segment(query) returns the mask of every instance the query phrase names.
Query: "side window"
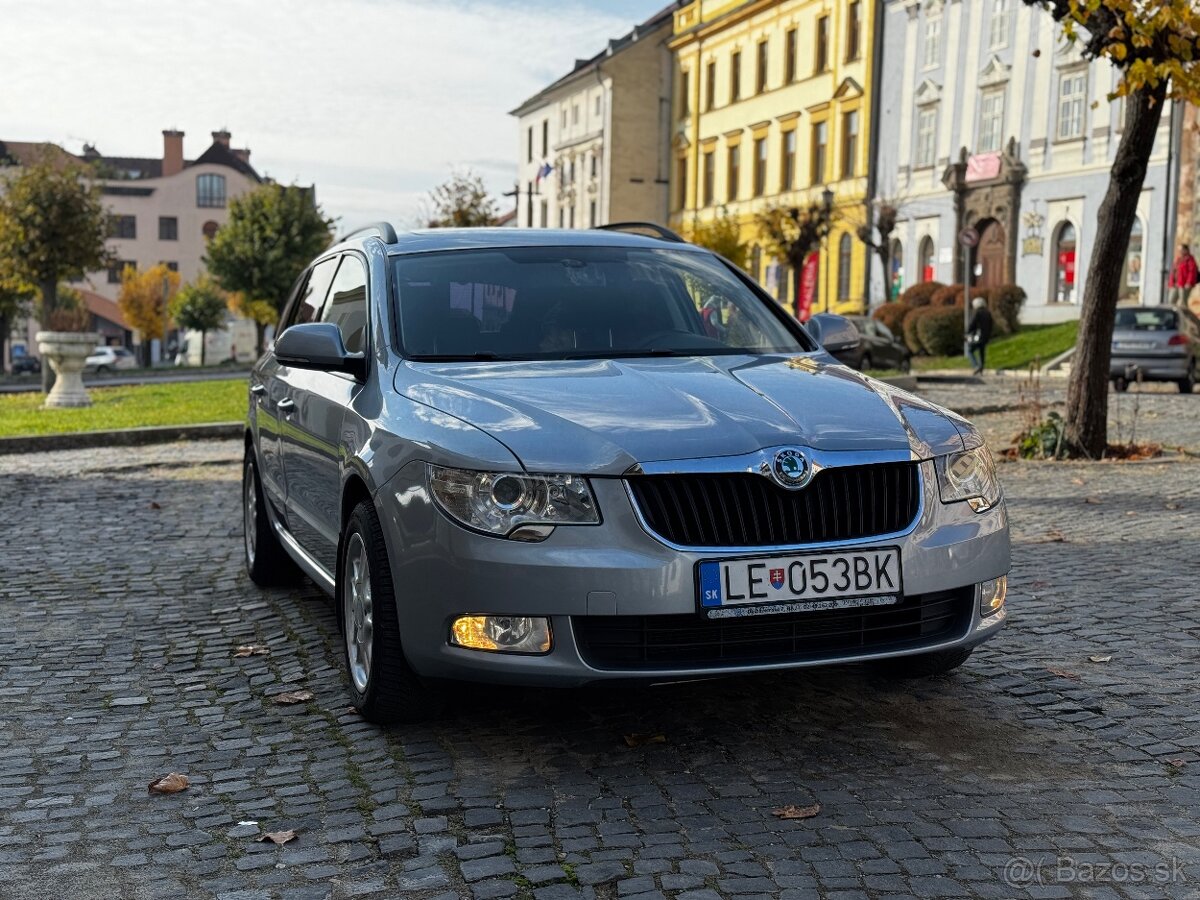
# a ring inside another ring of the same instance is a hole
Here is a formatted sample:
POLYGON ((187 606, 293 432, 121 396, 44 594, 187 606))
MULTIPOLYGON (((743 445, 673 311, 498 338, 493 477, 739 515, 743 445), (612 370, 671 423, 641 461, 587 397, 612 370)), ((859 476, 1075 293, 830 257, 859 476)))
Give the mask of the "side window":
POLYGON ((343 257, 329 293, 329 298, 321 314, 320 321, 337 324, 344 344, 349 352, 366 352, 367 306, 367 277, 363 262, 351 253, 343 257))
POLYGON ((889 328, 883 323, 879 321, 875 321, 874 326, 880 337, 893 342, 896 338, 889 328))
POLYGON ((337 265, 337 257, 320 262, 314 266, 300 296, 294 306, 287 322, 285 328, 295 324, 302 324, 320 320, 320 312, 337 265))

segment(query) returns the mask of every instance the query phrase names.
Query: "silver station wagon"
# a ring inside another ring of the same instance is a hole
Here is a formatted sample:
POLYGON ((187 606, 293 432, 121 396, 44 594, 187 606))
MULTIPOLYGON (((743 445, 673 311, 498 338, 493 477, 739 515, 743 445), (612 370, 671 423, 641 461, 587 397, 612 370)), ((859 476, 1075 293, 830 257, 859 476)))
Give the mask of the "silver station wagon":
POLYGON ((353 703, 372 721, 412 720, 436 711, 443 681, 569 686, 607 680, 666 680, 869 660, 898 675, 930 675, 954 669, 1003 625, 1010 555, 1007 515, 991 457, 976 429, 955 414, 841 365, 830 355, 859 339, 852 325, 836 316, 820 316, 804 328, 737 267, 658 228, 622 226, 586 231, 438 230, 401 234, 382 224, 351 234, 312 263, 286 303, 275 342, 251 373, 243 488, 246 563, 256 584, 281 584, 300 570, 337 601, 353 703))

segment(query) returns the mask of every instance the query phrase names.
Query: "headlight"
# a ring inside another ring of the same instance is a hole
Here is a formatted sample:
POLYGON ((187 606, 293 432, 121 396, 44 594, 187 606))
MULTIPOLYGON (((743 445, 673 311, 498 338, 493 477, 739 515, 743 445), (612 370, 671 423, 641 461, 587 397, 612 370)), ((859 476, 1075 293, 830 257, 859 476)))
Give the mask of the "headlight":
POLYGON ((449 516, 467 527, 490 534, 522 540, 543 540, 551 531, 544 526, 598 524, 600 520, 597 505, 586 479, 576 475, 529 475, 513 473, 490 473, 431 466, 429 470, 431 489, 438 504, 449 516))
POLYGON ((937 470, 940 494, 942 503, 967 502, 977 514, 992 508, 1000 500, 1000 490, 991 453, 985 446, 968 451, 950 454, 936 458, 935 465, 937 470))

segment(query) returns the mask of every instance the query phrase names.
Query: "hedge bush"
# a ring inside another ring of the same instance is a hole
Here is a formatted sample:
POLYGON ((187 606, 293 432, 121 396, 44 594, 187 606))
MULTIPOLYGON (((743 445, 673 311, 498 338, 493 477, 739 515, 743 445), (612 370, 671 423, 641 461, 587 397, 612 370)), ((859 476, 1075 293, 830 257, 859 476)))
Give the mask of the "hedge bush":
POLYGON ((929 306, 922 306, 910 311, 903 320, 902 329, 904 343, 915 356, 926 352, 920 339, 918 330, 920 321, 935 308, 929 306))
POLYGON ((1027 297, 1026 293, 1020 286, 1010 284, 996 287, 988 291, 987 300, 988 307, 995 321, 996 329, 999 334, 1015 334, 1019 329, 1019 321, 1020 311, 1027 297))
POLYGON ((936 356, 949 356, 962 352, 964 341, 964 322, 961 307, 940 307, 934 306, 927 309, 917 320, 916 329, 920 344, 928 354, 936 356))
POLYGON ((902 334, 903 322, 912 310, 907 304, 901 301, 895 301, 880 306, 873 312, 873 317, 881 322, 896 335, 902 334))
POLYGON ((941 282, 932 281, 915 284, 904 291, 899 297, 899 301, 911 308, 915 308, 929 305, 932 297, 937 291, 945 287, 941 282))

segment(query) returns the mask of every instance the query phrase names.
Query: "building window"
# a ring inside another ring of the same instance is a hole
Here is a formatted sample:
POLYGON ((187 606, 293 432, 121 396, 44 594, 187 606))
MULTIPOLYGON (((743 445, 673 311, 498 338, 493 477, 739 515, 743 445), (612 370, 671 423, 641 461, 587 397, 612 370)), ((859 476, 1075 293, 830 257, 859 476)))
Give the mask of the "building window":
POLYGON ((765 192, 768 151, 767 138, 761 137, 754 140, 754 152, 753 189, 755 197, 761 197, 765 192))
POLYGON ((177 261, 162 261, 162 264, 165 265, 168 270, 174 272, 179 272, 179 265, 177 261))
POLYGON ((931 167, 935 164, 936 144, 937 106, 928 106, 918 109, 916 133, 916 148, 915 165, 919 168, 931 167))
POLYGON ((733 145, 728 148, 727 171, 727 199, 731 201, 736 200, 738 196, 738 185, 740 177, 740 145, 733 145))
POLYGON ((560 229, 565 227, 565 207, 559 207, 559 219, 558 226, 560 229))
POLYGON ((740 51, 735 51, 731 56, 730 91, 730 103, 735 102, 741 99, 741 55, 740 51))
POLYGON ((795 81, 797 76, 797 66, 796 68, 798 47, 797 48, 798 33, 796 28, 790 28, 785 35, 785 73, 784 80, 785 84, 789 84, 795 81))
POLYGON ((113 238, 132 239, 136 239, 136 217, 132 215, 110 215, 108 218, 108 237, 113 238))
POLYGON ((593 200, 589 202, 589 228, 594 228, 597 224, 596 205, 596 201, 593 200))
POLYGON ((992 0, 992 13, 989 30, 989 48, 998 49, 1008 45, 1008 33, 1010 16, 1008 0, 992 0))
POLYGON ((934 281, 936 276, 935 263, 935 247, 932 237, 926 236, 920 242, 918 254, 918 265, 920 282, 924 283, 934 281))
POLYGON ((593 152, 590 156, 590 175, 593 179, 597 177, 598 173, 598 161, 599 155, 597 152, 593 152))
POLYGON ((715 196, 715 152, 710 150, 703 153, 703 205, 707 207, 713 204, 715 196))
POLYGON ((927 69, 936 67, 940 60, 940 34, 941 18, 939 16, 926 19, 924 29, 923 54, 923 66, 927 69))
POLYGON ((532 162, 534 158, 534 138, 533 127, 529 126, 527 130, 527 162, 532 162))
POLYGON ((131 268, 136 270, 137 266, 136 261, 130 260, 114 260, 107 269, 107 282, 110 284, 120 284, 122 279, 122 275, 126 268, 131 268))
POLYGON ((856 172, 859 142, 859 115, 856 110, 843 114, 841 174, 843 178, 855 177, 856 172))
POLYGON ((788 191, 793 189, 795 180, 796 145, 796 132, 793 128, 782 135, 782 150, 780 191, 788 191))
POLYGON ((576 228, 575 211, 575 207, 572 203, 568 210, 568 227, 572 229, 576 228))
POLYGON ((769 44, 767 40, 758 42, 757 49, 756 78, 756 92, 760 94, 766 91, 767 87, 767 82, 769 58, 769 44))
POLYGON ((568 122, 568 109, 564 106, 561 111, 561 128, 566 129, 568 122))
POLYGON ((828 123, 823 121, 815 123, 812 127, 812 144, 810 182, 815 185, 823 183, 826 179, 826 162, 828 135, 828 123))
POLYGON ((854 0, 849 5, 848 10, 846 44, 846 61, 858 60, 861 52, 861 4, 858 0, 854 0))
POLYGON ((1061 303, 1074 303, 1076 299, 1075 287, 1076 281, 1076 258, 1077 252, 1075 227, 1069 222, 1062 222, 1055 231, 1055 268, 1053 292, 1054 301, 1061 303))
POLYGON ((716 61, 710 61, 706 67, 706 95, 705 102, 706 110, 710 111, 714 109, 716 105, 717 75, 717 66, 716 61))
POLYGON ((985 92, 982 97, 981 104, 978 148, 979 152, 995 152, 1001 149, 1005 100, 1004 90, 985 92))
POLYGON ((816 35, 816 49, 814 57, 814 73, 821 73, 827 71, 829 67, 829 51, 830 17, 822 14, 817 20, 816 35))
POLYGON ((525 218, 527 227, 533 227, 533 199, 535 187, 534 183, 531 182, 527 184, 526 195, 526 209, 525 218))
POLYGON ((542 157, 548 157, 548 118, 542 122, 542 157))
POLYGON ((226 181, 225 176, 218 174, 202 174, 197 176, 197 206, 203 208, 222 208, 226 206, 226 181))
POLYGON ((1119 289, 1119 299, 1140 302, 1143 279, 1143 228, 1140 220, 1135 218, 1128 246, 1119 289))
POLYGON ((595 99, 595 114, 598 118, 602 113, 602 95, 597 95, 595 99))
POLYGON ((899 239, 894 239, 891 243, 889 250, 889 263, 890 275, 888 287, 888 298, 894 300, 898 298, 904 287, 903 246, 899 239))
POLYGON ((680 78, 680 95, 681 99, 680 106, 680 113, 681 117, 686 117, 690 115, 690 75, 688 71, 682 71, 680 78))
POLYGON ((681 209, 685 208, 687 200, 687 183, 688 169, 686 156, 682 156, 677 159, 676 166, 676 208, 681 209))
POLYGON ((762 248, 756 244, 751 247, 750 260, 750 273, 751 278, 758 282, 761 278, 762 258, 762 248))
POLYGON ((548 227, 548 202, 544 200, 540 204, 540 227, 544 228, 548 227))
POLYGON ((837 285, 837 300, 846 302, 850 297, 850 293, 852 258, 852 241, 849 233, 843 233, 839 241, 837 285))
POLYGON ((178 221, 177 217, 160 216, 158 232, 159 240, 166 241, 174 241, 178 240, 178 221))
POLYGON ((1058 139, 1064 140, 1082 137, 1084 133, 1084 125, 1087 84, 1086 70, 1073 73, 1064 73, 1060 80, 1060 93, 1058 111, 1058 139))
POLYGON ((211 220, 204 223, 202 227, 202 233, 205 239, 211 240, 216 234, 219 228, 219 224, 211 220))

